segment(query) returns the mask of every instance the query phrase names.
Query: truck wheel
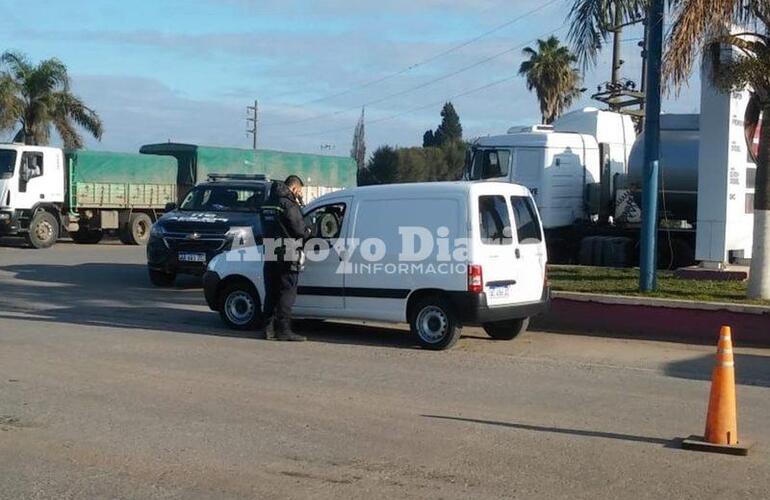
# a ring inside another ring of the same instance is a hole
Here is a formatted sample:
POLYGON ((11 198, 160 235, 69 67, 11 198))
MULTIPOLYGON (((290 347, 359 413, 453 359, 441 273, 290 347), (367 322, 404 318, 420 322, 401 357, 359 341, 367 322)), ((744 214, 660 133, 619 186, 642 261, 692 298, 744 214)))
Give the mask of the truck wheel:
POLYGON ((99 243, 102 239, 104 234, 102 230, 95 230, 81 229, 76 232, 70 233, 70 235, 74 242, 78 244, 95 244, 99 243))
POLYGON ((151 282, 154 286, 163 287, 167 287, 172 286, 176 278, 176 275, 172 273, 171 274, 160 271, 149 269, 149 277, 151 282))
POLYGON ((411 330, 423 348, 431 350, 445 350, 450 348, 459 340, 461 329, 451 309, 445 300, 435 296, 421 299, 412 308, 413 313, 410 319, 411 330))
POLYGON ((220 307, 220 316, 229 328, 236 330, 255 330, 262 324, 261 304, 258 296, 252 286, 244 283, 235 283, 226 287, 221 294, 220 307))
POLYGON ((59 236, 59 224, 56 218, 48 212, 44 211, 39 211, 34 215, 30 224, 28 232, 25 236, 27 243, 35 249, 42 249, 51 247, 55 244, 59 236))
POLYGON ((146 245, 149 240, 152 224, 152 220, 147 214, 141 213, 135 213, 130 216, 128 223, 120 230, 119 237, 124 244, 133 245, 146 245))
POLYGON ((519 319, 484 324, 483 327, 487 334, 492 338, 498 340, 511 340, 527 330, 529 323, 529 318, 519 319))

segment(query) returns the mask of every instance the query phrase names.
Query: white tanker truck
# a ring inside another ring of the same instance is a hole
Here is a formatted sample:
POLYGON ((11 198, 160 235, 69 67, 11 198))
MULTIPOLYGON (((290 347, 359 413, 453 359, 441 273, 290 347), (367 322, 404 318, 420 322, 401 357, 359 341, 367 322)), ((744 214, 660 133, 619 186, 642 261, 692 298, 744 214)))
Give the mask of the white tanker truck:
MULTIPOLYGON (((641 212, 641 184, 643 168, 643 135, 637 138, 630 116, 587 108, 567 114, 550 126, 513 127, 506 135, 482 137, 474 143, 464 177, 471 180, 505 180, 530 187, 538 205, 547 237, 550 262, 623 267, 638 265, 641 212)), ((661 268, 679 268, 699 261, 720 265, 729 262, 741 262, 750 258, 755 167, 749 154, 753 138, 746 144, 743 122, 748 93, 724 94, 704 85, 701 107, 702 115, 661 115, 661 134, 658 261, 661 268)))

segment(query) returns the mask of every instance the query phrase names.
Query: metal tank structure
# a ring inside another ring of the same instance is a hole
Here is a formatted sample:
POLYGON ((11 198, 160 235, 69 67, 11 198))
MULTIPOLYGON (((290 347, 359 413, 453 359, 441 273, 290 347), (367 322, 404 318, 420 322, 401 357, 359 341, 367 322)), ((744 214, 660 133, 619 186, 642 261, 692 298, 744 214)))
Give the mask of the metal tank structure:
MULTIPOLYGON (((697 202, 700 136, 700 116, 696 114, 663 114, 661 118, 660 159, 660 217, 675 221, 686 221, 693 226, 697 220, 697 202)), ((641 189, 644 164, 644 133, 642 133, 634 144, 629 159, 629 169, 627 179, 627 185, 634 194, 635 202, 641 206, 641 189)))

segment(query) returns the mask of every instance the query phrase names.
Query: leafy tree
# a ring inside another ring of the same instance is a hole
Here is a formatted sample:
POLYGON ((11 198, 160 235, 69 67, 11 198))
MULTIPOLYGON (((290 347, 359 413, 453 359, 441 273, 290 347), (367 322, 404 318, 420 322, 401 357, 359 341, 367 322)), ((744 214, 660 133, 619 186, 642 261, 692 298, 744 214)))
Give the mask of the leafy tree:
POLYGON ((65 65, 56 59, 47 59, 34 66, 24 54, 6 51, 0 58, 3 69, 0 73, 0 129, 9 130, 21 127, 13 140, 27 144, 40 145, 49 144, 51 127, 55 128, 62 139, 66 148, 81 148, 84 140, 75 128, 78 126, 100 140, 103 133, 102 123, 96 112, 87 107, 82 100, 70 92, 70 81, 65 65))
POLYGON ((539 101, 543 123, 550 124, 571 106, 572 102, 581 95, 583 91, 580 87, 581 79, 580 72, 573 66, 577 61, 576 56, 570 52, 568 48, 561 45, 558 39, 552 36, 548 40, 537 40, 537 50, 527 46, 522 53, 530 59, 521 64, 519 74, 525 76, 528 90, 535 92, 539 101))
POLYGON ((442 146, 447 143, 462 140, 462 128, 459 116, 451 102, 446 102, 441 112, 442 122, 435 131, 429 130, 423 135, 423 147, 437 147, 442 146))
POLYGON ((460 179, 463 171, 467 144, 461 141, 455 141, 439 147, 423 148, 419 147, 395 149, 389 146, 380 147, 374 154, 359 181, 359 185, 417 182, 450 181, 460 179))
POLYGON ((363 108, 362 111, 361 116, 355 128, 354 137, 351 152, 351 157, 356 161, 358 176, 366 168, 366 154, 365 131, 365 111, 363 108))
POLYGON ((398 182, 399 173, 398 169, 399 159, 397 150, 389 146, 382 146, 376 150, 369 161, 365 170, 359 174, 359 185, 386 184, 398 182))
POLYGON ((568 38, 572 46, 578 61, 583 68, 594 65, 598 54, 613 35, 619 39, 620 35, 620 29, 616 29, 619 25, 635 21, 643 17, 647 8, 648 0, 575 0, 568 16, 570 27, 568 38))
POLYGON ((749 110, 748 122, 758 124, 760 112, 765 122, 760 134, 754 205, 754 240, 748 294, 750 298, 770 299, 770 118, 770 37, 770 3, 766 0, 673 0, 674 22, 669 37, 665 60, 665 75, 667 82, 677 88, 685 85, 699 54, 706 49, 711 49, 712 77, 717 85, 726 90, 751 89, 753 103, 749 110), (724 45, 736 48, 736 55, 728 60, 722 59, 719 48, 724 45), (744 33, 729 33, 726 28, 732 25, 749 26, 744 33))
POLYGON ((427 130, 423 136, 423 147, 433 147, 437 145, 436 142, 433 130, 427 130))
POLYGON ((448 142, 458 141, 462 140, 462 136, 463 132, 459 117, 452 103, 448 101, 444 106, 441 113, 442 121, 435 134, 438 144, 443 145, 448 142))

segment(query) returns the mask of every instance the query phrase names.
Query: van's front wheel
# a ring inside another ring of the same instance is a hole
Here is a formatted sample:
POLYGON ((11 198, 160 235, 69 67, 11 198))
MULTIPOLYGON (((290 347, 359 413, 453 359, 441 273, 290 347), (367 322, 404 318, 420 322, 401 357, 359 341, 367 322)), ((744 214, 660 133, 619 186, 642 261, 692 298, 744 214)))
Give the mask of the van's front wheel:
POLYGON ((524 318, 522 319, 510 320, 484 324, 483 327, 487 334, 494 339, 499 340, 511 340, 527 330, 529 323, 529 318, 524 318))
POLYGON ((254 288, 243 283, 235 283, 227 286, 221 295, 220 308, 220 316, 229 328, 236 330, 254 330, 258 328, 262 322, 261 305, 257 294, 254 288))
POLYGON ((430 297, 418 301, 412 309, 413 313, 410 322, 411 330, 423 348, 434 350, 445 350, 451 348, 460 337, 461 329, 447 302, 437 297, 430 297))

